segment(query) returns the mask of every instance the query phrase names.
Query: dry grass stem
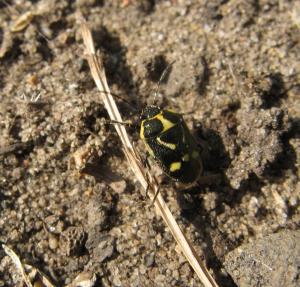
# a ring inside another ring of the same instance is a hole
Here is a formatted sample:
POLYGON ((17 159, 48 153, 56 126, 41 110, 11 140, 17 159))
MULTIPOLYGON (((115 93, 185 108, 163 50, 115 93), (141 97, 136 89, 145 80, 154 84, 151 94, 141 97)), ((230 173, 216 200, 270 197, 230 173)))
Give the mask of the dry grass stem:
POLYGON ((2 244, 2 247, 6 254, 11 258, 17 269, 20 274, 21 274, 22 278, 27 286, 29 287, 33 287, 30 280, 25 271, 24 268, 23 263, 22 265, 21 261, 14 251, 4 244, 2 244))
MULTIPOLYGON (((86 51, 86 55, 90 68, 92 76, 100 92, 103 101, 111 120, 115 121, 122 122, 122 119, 110 90, 108 86, 104 68, 101 59, 96 54, 91 33, 85 21, 82 16, 79 16, 79 20, 81 24, 81 31, 86 51)), ((155 204, 157 210, 158 210, 171 231, 173 236, 181 248, 186 258, 197 274, 202 283, 207 287, 214 287, 218 286, 206 268, 203 262, 200 260, 192 246, 184 235, 160 194, 158 194, 155 204)), ((149 196, 152 200, 158 186, 155 179, 144 166, 138 153, 132 144, 129 138, 124 125, 114 124, 116 130, 122 142, 125 154, 132 170, 140 182, 144 189, 148 189, 149 196)))
POLYGON ((10 248, 6 245, 2 243, 2 247, 6 254, 11 258, 22 278, 27 287, 33 287, 37 286, 46 287, 55 287, 48 279, 45 275, 36 268, 28 264, 23 264, 17 254, 10 248))

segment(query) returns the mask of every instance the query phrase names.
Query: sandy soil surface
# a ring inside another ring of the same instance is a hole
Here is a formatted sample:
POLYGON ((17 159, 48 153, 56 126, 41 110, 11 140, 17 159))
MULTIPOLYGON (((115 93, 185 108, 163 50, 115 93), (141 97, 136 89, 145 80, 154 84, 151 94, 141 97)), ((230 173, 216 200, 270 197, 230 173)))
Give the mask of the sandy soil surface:
MULTIPOLYGON (((158 101, 160 106, 181 112, 195 136, 206 143, 207 151, 202 155, 206 175, 221 174, 225 178, 221 183, 180 191, 154 163, 152 172, 160 177, 162 194, 185 232, 221 286, 236 286, 242 283, 224 262, 227 255, 243 245, 282 231, 286 234, 299 231, 300 213, 299 207, 300 143, 300 55, 299 50, 300 6, 298 1, 252 0, 174 1, 146 1, 66 0, 6 1, 0 2, 0 240, 13 248, 22 259, 38 267, 58 286, 68 284, 83 270, 96 274, 99 286, 202 286, 199 280, 184 258, 169 232, 127 165, 120 142, 104 108, 83 56, 84 52, 76 15, 80 11, 86 18, 92 31, 96 46, 102 51, 109 83, 113 93, 123 98, 117 100, 124 119, 138 122, 141 109, 153 101, 153 91, 163 70, 175 59, 171 72, 161 86, 158 101), (75 160, 80 155, 88 160, 81 168, 75 160)), ((0 249, 0 286, 16 286, 19 278, 10 259, 0 249)), ((239 286, 277 286, 262 276, 254 276, 258 283, 249 283, 239 286)), ((129 128, 130 135, 143 155, 144 149, 136 129, 129 128)), ((284 267, 289 259, 284 257, 275 269, 284 267)), ((300 273, 290 286, 297 286, 300 273)), ((271 250, 275 240, 269 240, 271 250)))

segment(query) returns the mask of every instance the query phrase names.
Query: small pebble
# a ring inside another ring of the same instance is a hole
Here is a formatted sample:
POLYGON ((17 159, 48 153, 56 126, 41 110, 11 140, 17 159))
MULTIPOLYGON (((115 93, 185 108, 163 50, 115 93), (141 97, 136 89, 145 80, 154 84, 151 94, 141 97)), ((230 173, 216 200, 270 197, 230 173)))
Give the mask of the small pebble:
POLYGON ((58 241, 56 237, 52 236, 49 238, 49 248, 53 250, 56 250, 58 246, 58 241))

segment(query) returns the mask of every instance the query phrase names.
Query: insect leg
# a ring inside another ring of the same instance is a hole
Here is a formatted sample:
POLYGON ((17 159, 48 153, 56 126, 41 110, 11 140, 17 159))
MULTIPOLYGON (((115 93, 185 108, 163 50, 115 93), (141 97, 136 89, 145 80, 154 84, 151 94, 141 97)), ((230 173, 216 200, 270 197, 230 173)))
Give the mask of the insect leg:
POLYGON ((160 187, 159 185, 156 191, 152 201, 152 206, 154 204, 157 197, 160 191, 160 187))

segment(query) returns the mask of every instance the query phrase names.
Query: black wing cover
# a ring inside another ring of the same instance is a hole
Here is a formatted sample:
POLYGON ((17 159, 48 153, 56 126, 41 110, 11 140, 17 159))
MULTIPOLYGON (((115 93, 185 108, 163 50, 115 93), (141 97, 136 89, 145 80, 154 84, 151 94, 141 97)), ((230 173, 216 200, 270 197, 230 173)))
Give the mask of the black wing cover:
POLYGON ((175 180, 185 183, 191 183, 198 179, 198 178, 202 173, 202 163, 200 155, 200 150, 195 140, 191 134, 184 121, 181 121, 175 126, 156 137, 146 139, 147 144, 149 145, 155 155, 155 159, 159 164, 165 173, 175 180), (174 171, 170 170, 172 163, 177 163, 180 162, 180 168, 174 171), (161 144, 161 142, 169 144, 173 144, 173 148, 169 148, 166 144, 161 144))

